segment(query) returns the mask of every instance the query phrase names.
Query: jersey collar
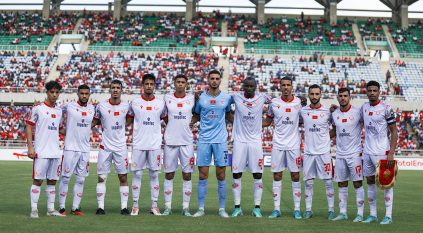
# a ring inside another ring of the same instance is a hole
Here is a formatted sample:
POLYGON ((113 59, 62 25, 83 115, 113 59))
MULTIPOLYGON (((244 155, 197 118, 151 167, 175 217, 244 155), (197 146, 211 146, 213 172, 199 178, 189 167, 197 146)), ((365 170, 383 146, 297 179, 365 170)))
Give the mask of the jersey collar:
POLYGON ((284 100, 282 96, 281 95, 281 100, 284 102, 288 103, 292 102, 295 98, 293 95, 292 98, 286 101, 284 100))
POLYGON ((145 98, 144 95, 141 95, 141 98, 146 101, 151 101, 155 99, 155 98, 154 94, 153 97, 150 99, 145 98))
POLYGON ((313 109, 319 109, 323 106, 321 105, 323 104, 319 103, 318 107, 314 108, 311 103, 309 106, 312 110, 313 109))
POLYGON ((371 103, 369 104, 373 107, 376 106, 382 101, 378 100, 377 102, 373 104, 371 103))
POLYGON ((44 100, 44 104, 48 107, 53 108, 55 107, 55 105, 53 106, 49 104, 45 101, 44 100))
POLYGON ((110 101, 112 100, 110 99, 108 100, 109 104, 114 105, 118 105, 122 102, 117 103, 119 104, 114 104, 110 101))
POLYGON ((244 96, 246 99, 253 99, 255 97, 255 93, 251 98, 248 97, 247 98, 244 92, 244 96))
MULTIPOLYGON (((87 107, 87 104, 89 103, 83 104, 78 100, 77 103, 79 105, 82 107, 87 107)), ((110 102, 109 101, 109 103, 110 103, 110 102)))
MULTIPOLYGON (((186 97, 186 93, 183 93, 185 94, 181 97, 176 96, 176 92, 174 92, 174 97, 180 99, 185 98, 186 97)), ((154 98, 153 97, 153 99, 154 99, 154 98)))
POLYGON ((348 108, 345 110, 341 110, 343 109, 339 108, 341 112, 348 112, 352 107, 351 103, 348 108))

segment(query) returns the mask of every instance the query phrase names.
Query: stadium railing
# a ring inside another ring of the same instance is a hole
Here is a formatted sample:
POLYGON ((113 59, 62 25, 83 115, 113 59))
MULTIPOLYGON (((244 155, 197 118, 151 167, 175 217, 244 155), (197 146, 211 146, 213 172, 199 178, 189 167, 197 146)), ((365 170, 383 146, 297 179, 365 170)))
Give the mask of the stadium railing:
POLYGON ((48 49, 48 45, 0 45, 0 50, 9 50, 26 51, 38 51, 46 50, 48 49))
POLYGON ((274 49, 254 49, 254 52, 252 52, 247 49, 246 48, 246 53, 249 54, 253 54, 251 53, 258 54, 272 54, 276 55, 280 54, 287 55, 297 55, 301 56, 308 55, 312 55, 317 52, 318 53, 329 56, 359 56, 360 54, 356 52, 348 51, 330 51, 302 50, 294 50, 274 49))
MULTIPOLYGON (((27 145, 26 141, 22 140, 0 140, 0 149, 24 149, 28 146, 27 145)), ((397 150, 396 156, 423 156, 423 150, 410 150, 400 149, 402 150, 397 150)), ((95 143, 91 142, 91 149, 94 150, 98 150, 100 147, 100 143, 95 143)), ((128 149, 131 150, 131 143, 127 143, 128 149)), ((331 151, 334 152, 334 150, 331 151)))
MULTIPOLYGON (((45 93, 45 89, 43 87, 42 89, 35 87, 0 87, 0 93, 28 93, 30 92, 45 93)), ((405 96, 389 95, 382 95, 379 97, 383 100, 396 101, 406 101, 405 96)), ((122 94, 141 94, 141 90, 138 88, 124 88, 122 94)), ((109 90, 106 88, 101 88, 97 89, 95 88, 91 88, 91 94, 110 94, 109 90)), ((334 93, 323 93, 322 98, 325 99, 336 99, 338 94, 334 93)), ((368 99, 367 95, 363 94, 351 94, 352 99, 362 99, 366 100, 368 99)), ((77 92, 77 88, 64 88, 61 93, 67 93, 72 94, 77 92)), ((161 90, 156 90, 155 93, 158 94, 165 94, 169 91, 161 90)), ((281 92, 266 92, 270 95, 279 95, 281 92)), ((294 93, 297 95, 306 96, 308 93, 294 93)), ((193 86, 189 91, 189 92, 193 90, 193 86)), ((229 93, 234 93, 234 91, 229 91, 229 93)), ((423 99, 423 96, 420 97, 423 99)))
POLYGON ((207 52, 205 48, 183 47, 155 47, 133 46, 89 46, 87 51, 116 51, 137 52, 162 52, 177 53, 175 52, 182 53, 191 53, 196 51, 199 52, 207 52))
POLYGON ((400 53, 399 53, 401 58, 412 58, 423 59, 423 53, 412 53, 402 52, 400 53))

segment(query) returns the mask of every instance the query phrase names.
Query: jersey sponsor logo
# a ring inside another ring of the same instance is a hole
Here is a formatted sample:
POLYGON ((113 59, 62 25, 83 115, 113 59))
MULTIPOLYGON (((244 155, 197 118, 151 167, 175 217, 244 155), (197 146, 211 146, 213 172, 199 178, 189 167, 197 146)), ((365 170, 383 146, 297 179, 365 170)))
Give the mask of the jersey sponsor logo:
POLYGON ((346 132, 346 131, 344 128, 341 133, 338 135, 341 137, 350 137, 351 136, 350 133, 346 132))
POLYGON ((219 117, 219 116, 217 113, 216 115, 214 111, 211 111, 210 114, 209 113, 207 117, 210 119, 218 119, 219 117))
POLYGON ((56 127, 54 122, 53 121, 51 127, 49 124, 48 129, 50 130, 57 131, 58 127, 57 129, 57 125, 56 127))
POLYGON ((291 108, 287 108, 286 107, 285 112, 291 112, 291 108))
POLYGON ((184 120, 188 118, 184 115, 182 115, 182 112, 179 112, 178 115, 174 115, 174 119, 179 120, 184 120))
POLYGON ((322 130, 320 128, 315 125, 317 124, 313 124, 313 128, 309 128, 309 132, 319 132, 322 130))
POLYGON ((247 116, 243 116, 243 120, 247 120, 246 121, 250 120, 254 120, 256 118, 253 116, 251 116, 251 111, 250 113, 249 111, 247 116))
POLYGON ((372 122, 369 122, 369 125, 366 125, 366 130, 375 134, 377 133, 376 127, 372 125, 372 122))
POLYGON ((77 127, 81 127, 85 128, 89 127, 89 124, 85 123, 85 119, 83 119, 82 118, 81 123, 77 122, 77 127))
POLYGON ((111 128, 113 130, 119 130, 123 129, 123 125, 119 125, 119 122, 116 122, 114 127, 113 125, 111 128))
POLYGON ((154 126, 154 122, 151 121, 150 116, 149 118, 148 116, 147 121, 143 121, 143 125, 150 126, 154 126))
POLYGON ((294 123, 295 122, 289 119, 291 118, 287 117, 286 116, 285 120, 282 120, 282 124, 289 125, 293 125, 294 123))

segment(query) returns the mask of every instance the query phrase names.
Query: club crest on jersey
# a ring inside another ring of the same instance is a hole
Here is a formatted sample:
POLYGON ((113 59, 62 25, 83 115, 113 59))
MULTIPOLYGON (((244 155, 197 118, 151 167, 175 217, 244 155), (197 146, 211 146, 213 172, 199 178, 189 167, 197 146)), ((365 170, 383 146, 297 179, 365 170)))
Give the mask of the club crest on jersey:
POLYGON ((225 101, 223 100, 221 100, 221 104, 224 105, 225 103, 225 101))
POLYGON ((354 117, 352 116, 349 117, 350 120, 354 120, 354 117))
POLYGON ((322 113, 321 112, 320 117, 324 117, 324 113, 322 113))

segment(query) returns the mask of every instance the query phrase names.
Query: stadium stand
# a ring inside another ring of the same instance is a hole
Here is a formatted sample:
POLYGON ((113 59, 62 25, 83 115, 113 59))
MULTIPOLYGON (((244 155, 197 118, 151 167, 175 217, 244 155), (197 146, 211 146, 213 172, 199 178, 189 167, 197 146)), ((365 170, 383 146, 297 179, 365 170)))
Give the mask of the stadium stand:
POLYGON ((254 19, 245 17, 239 17, 235 16, 230 19, 228 29, 237 32, 238 36, 245 38, 245 47, 247 51, 252 51, 256 49, 268 49, 272 50, 277 49, 287 50, 316 51, 342 51, 355 53, 357 49, 356 41, 351 28, 352 23, 347 19, 335 25, 329 25, 324 19, 314 20, 310 18, 302 20, 300 18, 292 19, 285 17, 277 19, 269 18, 264 26, 258 25, 254 19))
POLYGON ((241 87, 241 83, 243 79, 250 76, 255 77, 259 84, 259 90, 268 92, 279 91, 278 80, 284 76, 291 76, 294 81, 294 87, 296 87, 296 92, 305 94, 307 86, 315 83, 321 84, 325 93, 335 93, 341 87, 349 87, 354 94, 365 94, 365 87, 366 81, 374 80, 379 81, 382 85, 382 94, 387 94, 387 86, 380 70, 380 63, 359 57, 353 58, 347 57, 328 60, 316 54, 310 58, 304 57, 287 59, 278 57, 270 58, 256 58, 253 56, 248 56, 239 55, 230 57, 230 64, 229 91, 238 91, 241 87))
POLYGON ((0 92, 17 92, 40 91, 43 87, 45 80, 57 59, 57 55, 49 52, 42 52, 38 53, 30 51, 26 52, 14 52, 2 51, 0 54, 0 92))
POLYGON ((75 13, 70 14, 66 13, 62 13, 56 16, 52 16, 45 20, 42 19, 41 14, 37 13, 29 13, 0 13, 0 45, 3 49, 7 49, 7 45, 38 45, 45 50, 46 50, 54 35, 59 33, 68 34, 72 33, 79 15, 75 13))
POLYGON ((81 52, 72 54, 69 61, 64 66, 58 67, 61 73, 57 80, 62 84, 65 89, 77 88, 80 84, 85 83, 89 85, 93 88, 93 92, 101 92, 103 87, 107 87, 108 83, 113 79, 119 79, 125 83, 125 88, 134 89, 131 91, 136 91, 140 89, 142 76, 147 73, 153 73, 157 78, 157 89, 166 91, 171 89, 173 84, 173 77, 180 73, 187 73, 191 89, 200 90, 205 87, 205 77, 209 70, 214 69, 218 69, 218 56, 214 54, 186 53, 178 53, 174 54, 164 53, 157 53, 154 55, 140 53, 138 54, 126 55, 119 53, 116 54, 112 52, 107 55, 98 54, 94 52, 81 52))
POLYGON ((419 100, 423 99, 423 85, 422 81, 423 73, 423 62, 406 62, 396 60, 398 61, 391 61, 390 64, 394 74, 396 76, 398 83, 401 87, 401 91, 404 95, 406 99, 410 101, 413 100, 419 100))
POLYGON ((423 24, 419 21, 414 24, 410 24, 407 30, 404 30, 399 27, 395 25, 391 25, 390 28, 391 34, 396 46, 400 53, 402 57, 409 56, 411 53, 415 57, 419 58, 423 58, 423 24))
POLYGON ((212 33, 220 30, 220 21, 214 17, 206 17, 201 14, 190 22, 185 22, 185 20, 172 14, 159 16, 158 15, 146 16, 142 13, 126 15, 122 20, 118 21, 113 20, 113 16, 108 14, 90 14, 85 16, 85 19, 79 29, 79 33, 84 34, 86 40, 89 40, 91 46, 137 46, 163 47, 186 47, 203 48, 205 45, 205 37, 209 37, 212 33))

